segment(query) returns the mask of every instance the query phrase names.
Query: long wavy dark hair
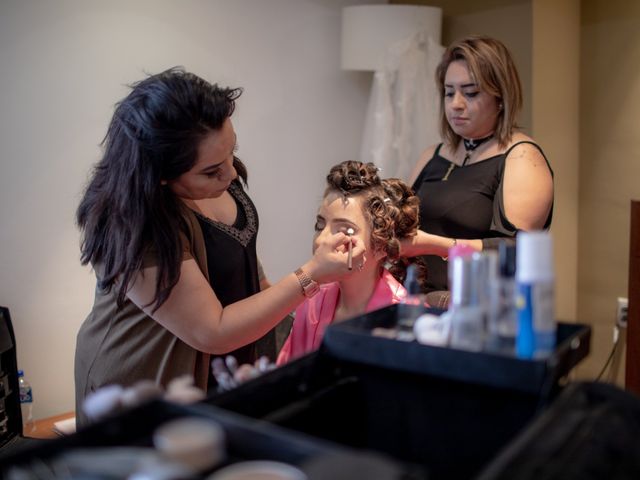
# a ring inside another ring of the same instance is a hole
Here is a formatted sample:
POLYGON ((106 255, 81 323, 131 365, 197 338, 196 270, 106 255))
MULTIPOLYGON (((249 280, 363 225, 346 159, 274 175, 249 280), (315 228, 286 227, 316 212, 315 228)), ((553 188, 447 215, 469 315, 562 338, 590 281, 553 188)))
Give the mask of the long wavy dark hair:
POLYGON ((424 286, 427 274, 426 266, 421 258, 404 258, 400 256, 400 240, 417 235, 419 220, 419 199, 403 181, 395 178, 381 179, 375 164, 356 161, 346 161, 332 167, 327 177, 327 185, 325 196, 332 191, 340 192, 345 197, 349 196, 362 198, 362 210, 371 227, 371 246, 373 250, 386 253, 386 267, 398 281, 404 282, 408 265, 413 262, 417 265, 419 282, 424 286))
MULTIPOLYGON (((231 116, 242 90, 237 88, 223 88, 208 82, 180 67, 175 67, 131 85, 131 93, 117 104, 103 143, 104 155, 94 169, 76 214, 76 221, 82 233, 81 248, 81 264, 91 263, 97 271, 99 288, 106 290, 116 287, 118 307, 124 304, 127 290, 142 267, 144 255, 152 248, 158 270, 155 297, 150 303, 156 309, 166 300, 179 279, 183 248, 181 236, 189 234, 183 214, 184 205, 164 183, 177 178, 192 168, 197 159, 198 146, 207 135, 222 128, 224 121, 231 116)), ((234 166, 246 184, 247 170, 238 158, 234 158, 234 166)))

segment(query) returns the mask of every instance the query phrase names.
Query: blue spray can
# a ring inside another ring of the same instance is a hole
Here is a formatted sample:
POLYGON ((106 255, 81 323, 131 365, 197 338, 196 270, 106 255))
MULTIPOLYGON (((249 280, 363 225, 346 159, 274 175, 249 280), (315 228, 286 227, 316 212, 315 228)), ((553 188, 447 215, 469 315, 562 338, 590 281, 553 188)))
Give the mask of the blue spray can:
POLYGON ((516 239, 517 328, 516 343, 516 355, 522 358, 543 358, 551 354, 555 348, 557 324, 555 318, 555 297, 554 293, 555 279, 553 263, 553 245, 551 235, 545 231, 520 232, 516 239))

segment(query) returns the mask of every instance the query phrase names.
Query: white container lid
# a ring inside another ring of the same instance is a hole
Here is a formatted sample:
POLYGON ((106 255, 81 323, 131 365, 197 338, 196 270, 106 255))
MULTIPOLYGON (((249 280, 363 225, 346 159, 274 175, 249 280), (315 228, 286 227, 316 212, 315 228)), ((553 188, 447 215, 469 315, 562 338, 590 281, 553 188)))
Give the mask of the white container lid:
POLYGON ((516 281, 523 283, 528 283, 540 281, 549 281, 554 279, 553 241, 550 233, 545 231, 518 232, 516 239, 516 281))
POLYGON ((213 420, 197 417, 184 417, 172 420, 159 426, 153 433, 153 442, 155 447, 165 458, 183 465, 195 472, 207 470, 218 464, 226 457, 226 439, 223 427, 213 420))
POLYGON ((280 462, 264 460, 255 460, 236 463, 217 471, 207 478, 207 480, 307 480, 308 477, 299 469, 291 465, 280 462))

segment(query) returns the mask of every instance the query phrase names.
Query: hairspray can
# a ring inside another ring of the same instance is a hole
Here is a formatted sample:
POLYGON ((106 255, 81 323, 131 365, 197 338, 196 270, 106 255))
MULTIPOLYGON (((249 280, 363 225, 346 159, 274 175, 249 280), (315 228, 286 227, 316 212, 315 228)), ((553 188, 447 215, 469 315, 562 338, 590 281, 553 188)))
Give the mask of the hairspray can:
POLYGON ((523 358, 542 357, 548 356, 553 350, 555 346, 557 325, 555 320, 554 303, 554 285, 555 279, 553 263, 553 248, 552 239, 549 233, 545 231, 520 232, 516 239, 516 256, 517 314, 518 324, 516 340, 516 352, 518 356, 523 358))

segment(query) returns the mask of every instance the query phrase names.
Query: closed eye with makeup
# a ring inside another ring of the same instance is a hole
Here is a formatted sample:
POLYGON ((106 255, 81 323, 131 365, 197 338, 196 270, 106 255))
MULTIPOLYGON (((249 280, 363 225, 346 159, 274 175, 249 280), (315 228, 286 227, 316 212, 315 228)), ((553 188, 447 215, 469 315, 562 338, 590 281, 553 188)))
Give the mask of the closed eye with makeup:
POLYGON ((363 243, 368 252, 370 249, 370 226, 362 210, 361 199, 357 196, 350 196, 346 198, 339 192, 332 191, 327 194, 322 202, 317 215, 314 227, 315 232, 313 249, 315 251, 317 239, 324 235, 330 235, 338 233, 342 233, 351 237, 356 238, 363 243))

